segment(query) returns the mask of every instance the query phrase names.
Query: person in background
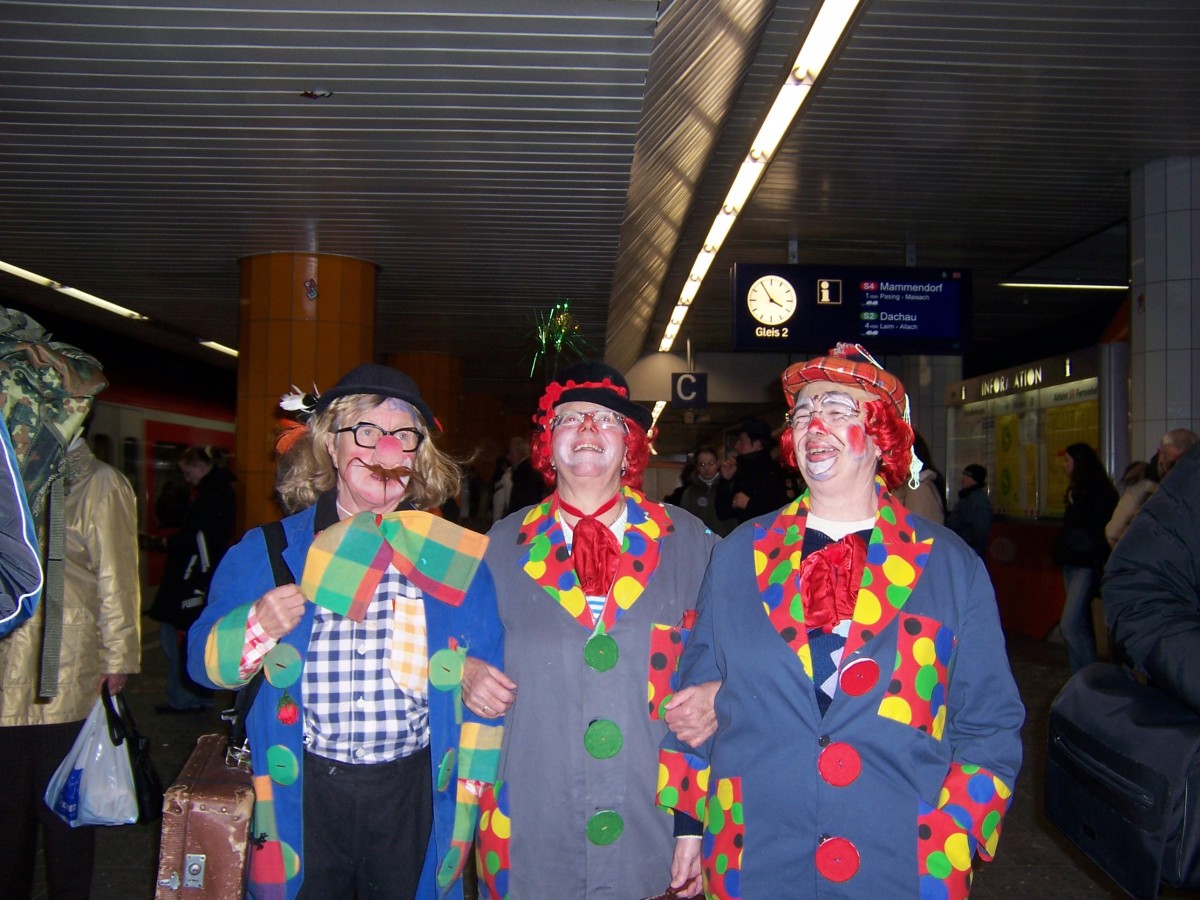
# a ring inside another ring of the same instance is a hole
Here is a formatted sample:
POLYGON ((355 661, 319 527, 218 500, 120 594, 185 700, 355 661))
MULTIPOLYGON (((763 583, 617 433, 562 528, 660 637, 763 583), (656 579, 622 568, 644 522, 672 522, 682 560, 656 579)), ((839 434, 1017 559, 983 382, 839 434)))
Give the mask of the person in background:
POLYGON ((761 419, 751 418, 738 428, 734 446, 735 456, 727 457, 720 466, 720 477, 716 493, 716 510, 719 519, 735 519, 739 524, 778 508, 789 499, 787 481, 779 465, 770 455, 774 442, 770 425, 761 419))
POLYGON ((839 344, 829 355, 788 366, 781 379, 790 411, 781 444, 783 462, 800 467, 808 488, 801 498, 736 530, 715 547, 700 597, 699 617, 682 656, 679 683, 686 686, 718 679, 716 732, 700 745, 671 736, 663 744, 658 794, 663 807, 706 811, 704 846, 694 848, 690 872, 703 873, 705 897, 963 898, 969 894, 973 858, 992 859, 1021 762, 1023 709, 1008 663, 992 586, 979 557, 949 530, 902 508, 889 491, 914 475, 905 388, 858 345, 839 344))
POLYGON ((688 455, 679 473, 679 481, 675 488, 663 498, 664 502, 680 507, 685 488, 689 485, 696 468, 696 460, 695 455, 688 455))
POLYGON ((161 581, 148 615, 160 623, 159 639, 168 663, 165 702, 155 707, 162 714, 192 713, 212 708, 211 692, 195 684, 186 675, 186 633, 203 608, 212 574, 225 552, 233 535, 236 511, 236 499, 224 452, 219 447, 189 447, 180 456, 177 466, 195 493, 184 513, 180 529, 161 543, 167 557, 161 581))
POLYGON ((477 817, 479 792, 493 779, 502 728, 462 708, 460 677, 466 650, 489 662, 500 662, 501 631, 491 576, 481 561, 486 539, 431 514, 459 484, 459 466, 433 444, 435 418, 412 379, 394 368, 371 364, 356 367, 320 396, 289 395, 281 404, 304 420, 289 431, 290 447, 279 446, 282 479, 276 489, 286 508, 302 510, 282 520, 287 543, 282 558, 299 583, 276 584, 263 528, 252 529, 228 551, 212 580, 208 604, 189 632, 189 671, 193 679, 212 688, 239 689, 260 671, 265 674, 247 719, 256 793, 248 893, 251 898, 439 898, 462 898, 461 879, 477 817))
POLYGON ((1162 479, 1172 468, 1177 460, 1200 441, 1200 436, 1187 429, 1174 429, 1164 434, 1150 465, 1146 465, 1142 477, 1130 484, 1124 484, 1126 477, 1122 479, 1123 488, 1116 507, 1105 528, 1105 536, 1111 549, 1115 546, 1147 500, 1155 493, 1162 479))
POLYGON ((716 534, 723 537, 731 532, 738 522, 735 518, 721 519, 716 513, 716 498, 717 484, 720 479, 719 458, 715 449, 709 446, 700 446, 694 454, 694 468, 682 490, 678 505, 697 517, 716 534))
POLYGON ((528 441, 520 437, 515 437, 511 440, 509 455, 512 462, 512 466, 508 476, 511 481, 511 487, 506 508, 506 515, 539 503, 546 495, 546 487, 540 475, 535 469, 530 458, 530 447, 528 441))
POLYGON ((83 438, 75 438, 67 452, 67 490, 65 502, 65 578, 63 600, 63 626, 57 695, 47 702, 37 700, 45 597, 32 617, 0 642, 0 756, 6 769, 0 783, 0 816, 5 836, 0 842, 0 897, 21 900, 31 897, 40 828, 50 898, 89 898, 95 857, 95 827, 70 828, 42 800, 48 781, 72 747, 104 684, 115 694, 123 689, 128 675, 140 672, 140 593, 136 499, 129 481, 116 469, 96 459, 83 438))
POLYGON ((1200 530, 1196 526, 1196 511, 1200 506, 1200 447, 1194 446, 1179 461, 1133 521, 1110 556, 1102 579, 1101 594, 1107 623, 1119 651, 1156 686, 1200 713, 1200 530))
POLYGON ((895 490, 896 499, 909 510, 941 525, 945 518, 945 483, 940 471, 933 465, 931 451, 922 436, 914 431, 913 451, 922 464, 919 476, 919 485, 914 489, 906 482, 895 490))
POLYGON ((986 560, 990 530, 993 516, 992 507, 986 488, 987 469, 978 463, 965 466, 961 475, 958 499, 947 517, 945 524, 962 538, 982 559, 986 560))
POLYGON ((532 454, 534 467, 555 489, 540 505, 512 514, 491 528, 487 563, 495 577, 505 636, 504 671, 469 660, 463 681, 465 702, 474 712, 495 717, 507 712, 499 778, 495 792, 485 791, 479 840, 480 876, 485 897, 635 900, 660 893, 671 883, 689 898, 700 888, 698 882, 672 877, 678 842, 698 844, 698 823, 682 817, 680 828, 697 836, 674 838, 672 819, 654 807, 658 744, 667 732, 663 717, 667 703, 688 702, 671 682, 715 536, 689 512, 648 499, 639 489, 650 457, 651 411, 630 399, 626 381, 613 367, 587 360, 567 367, 555 375, 538 404, 532 454))
POLYGON ((507 455, 502 455, 497 458, 492 479, 491 508, 491 522, 499 521, 505 516, 511 493, 511 469, 512 465, 507 455))
POLYGON ((1067 649, 1068 661, 1073 673, 1098 659, 1092 616, 1091 602, 1098 592, 1101 573, 1109 553, 1109 546, 1105 536, 1105 527, 1111 518, 1118 501, 1117 490, 1094 449, 1086 443, 1073 443, 1061 451, 1064 470, 1069 479, 1062 527, 1052 550, 1053 560, 1062 568, 1065 597, 1059 628, 1067 649))

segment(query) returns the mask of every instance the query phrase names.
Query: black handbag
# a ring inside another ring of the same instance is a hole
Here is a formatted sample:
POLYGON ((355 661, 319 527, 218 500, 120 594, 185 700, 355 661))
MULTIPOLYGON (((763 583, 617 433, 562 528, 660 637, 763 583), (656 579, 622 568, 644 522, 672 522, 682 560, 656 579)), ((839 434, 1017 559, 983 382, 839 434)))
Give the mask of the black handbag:
POLYGON ((129 756, 137 802, 139 823, 151 822, 159 818, 162 812, 163 786, 150 755, 150 739, 142 735, 138 730, 130 708, 123 692, 111 695, 105 682, 102 692, 110 736, 115 746, 125 745, 129 756))
POLYGON ((1049 819, 1132 897, 1157 898, 1160 883, 1192 890, 1200 888, 1200 809, 1195 802, 1200 793, 1200 715, 1158 688, 1138 682, 1127 668, 1104 662, 1091 664, 1073 675, 1050 706, 1045 787, 1046 812, 1049 819))

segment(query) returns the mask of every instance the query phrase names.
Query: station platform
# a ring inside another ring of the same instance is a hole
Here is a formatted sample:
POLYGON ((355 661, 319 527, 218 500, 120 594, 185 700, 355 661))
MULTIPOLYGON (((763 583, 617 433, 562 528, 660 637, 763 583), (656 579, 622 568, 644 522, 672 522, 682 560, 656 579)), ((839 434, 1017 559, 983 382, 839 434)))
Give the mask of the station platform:
MULTIPOLYGON (((995 860, 978 868, 972 896, 976 900, 1102 900, 1127 896, 1046 820, 1042 804, 1046 730, 1049 705, 1069 675, 1064 647, 1018 634, 1008 636, 1009 657, 1028 713, 1024 731, 1025 761, 995 860)), ((153 708, 164 700, 165 662, 157 641, 157 625, 146 618, 143 645, 143 674, 130 679, 127 689, 140 730, 153 739, 153 757, 165 783, 169 783, 190 754, 198 735, 225 730, 216 713, 161 715, 153 708)), ((148 900, 153 897, 159 836, 157 824, 99 829, 92 900, 148 900)), ((40 866, 34 898, 48 897, 40 866)), ((1162 897, 1196 896, 1191 893, 1163 889, 1162 897)), ((217 708, 228 705, 229 694, 217 696, 217 708)))

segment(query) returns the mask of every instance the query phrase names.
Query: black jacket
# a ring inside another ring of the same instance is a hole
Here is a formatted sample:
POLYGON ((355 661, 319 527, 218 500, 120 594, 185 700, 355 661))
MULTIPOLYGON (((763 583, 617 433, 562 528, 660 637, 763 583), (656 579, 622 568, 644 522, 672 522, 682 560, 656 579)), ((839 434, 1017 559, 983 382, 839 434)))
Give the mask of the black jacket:
POLYGON ((736 519, 739 524, 755 517, 779 509, 789 501, 787 485, 783 472, 767 450, 758 450, 737 456, 737 469, 732 479, 718 479, 715 501, 717 516, 722 519, 736 519), (733 508, 732 499, 736 493, 745 493, 750 499, 748 506, 744 509, 733 508))
POLYGON ((1053 559, 1059 566, 1101 567, 1109 555, 1109 547, 1104 531, 1118 501, 1118 493, 1110 483, 1094 492, 1072 497, 1065 510, 1062 529, 1053 548, 1053 559))
POLYGON ((195 497, 186 510, 180 530, 167 539, 167 558, 162 578, 153 604, 148 613, 154 619, 186 630, 199 616, 213 571, 225 552, 233 535, 236 511, 236 502, 231 475, 225 468, 213 467, 197 486, 195 497))
POLYGON ((1200 508, 1200 446, 1196 446, 1177 462, 1156 493, 1143 506, 1113 551, 1102 581, 1103 606, 1115 642, 1138 668, 1147 673, 1155 684, 1200 712, 1200 530, 1197 526, 1197 512, 1200 508))

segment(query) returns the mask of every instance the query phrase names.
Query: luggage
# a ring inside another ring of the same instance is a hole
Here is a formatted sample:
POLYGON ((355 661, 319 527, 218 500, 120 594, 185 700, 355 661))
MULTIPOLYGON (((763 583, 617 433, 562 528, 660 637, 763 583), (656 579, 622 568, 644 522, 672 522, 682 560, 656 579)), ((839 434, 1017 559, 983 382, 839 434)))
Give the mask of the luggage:
POLYGON ((1109 663, 1095 663, 1074 674, 1050 707, 1045 788, 1046 813, 1050 820, 1133 898, 1157 898, 1160 882, 1187 889, 1200 889, 1200 751, 1200 715, 1157 688, 1139 683, 1128 669, 1109 663))
POLYGON ((218 734, 200 736, 195 750, 164 797, 156 900, 190 900, 195 897, 228 900, 243 897, 247 873, 247 855, 254 796, 248 767, 227 764, 228 738, 218 734))

